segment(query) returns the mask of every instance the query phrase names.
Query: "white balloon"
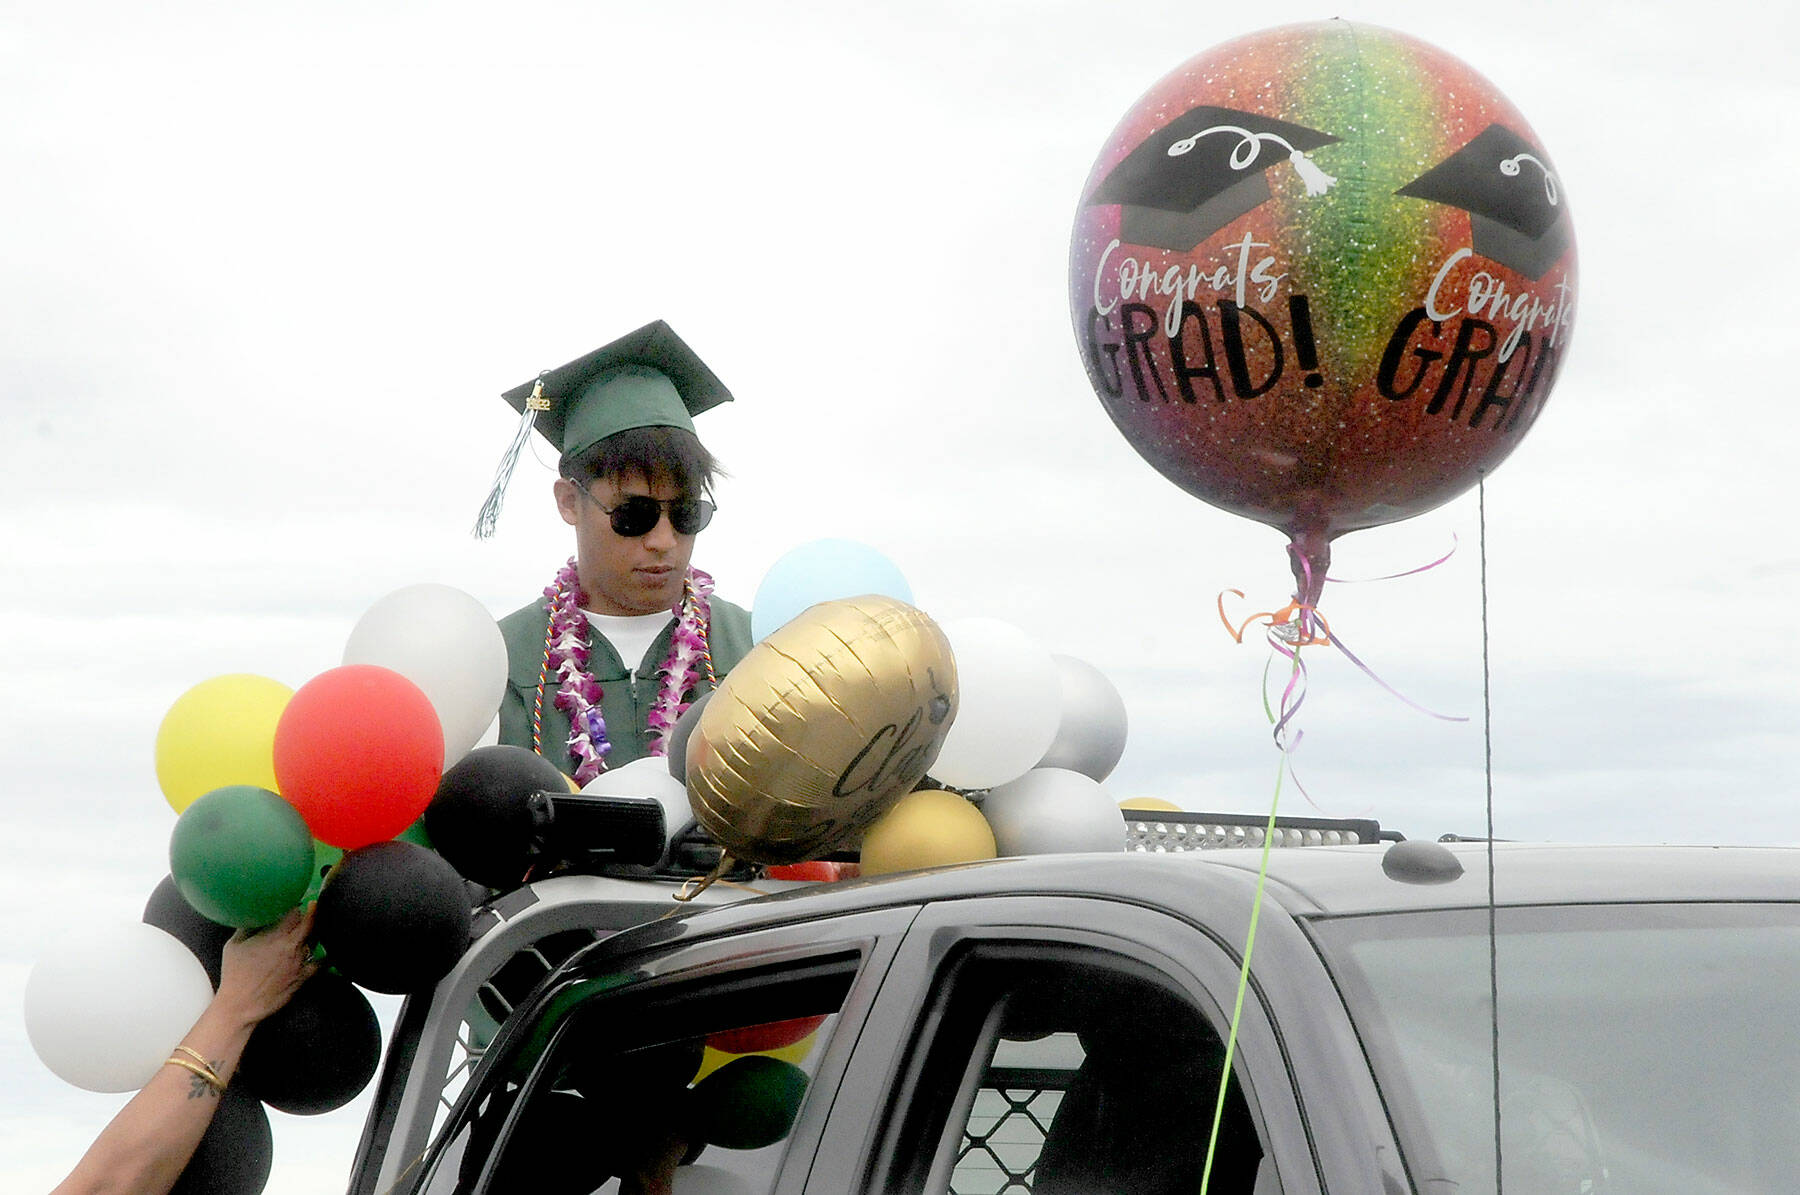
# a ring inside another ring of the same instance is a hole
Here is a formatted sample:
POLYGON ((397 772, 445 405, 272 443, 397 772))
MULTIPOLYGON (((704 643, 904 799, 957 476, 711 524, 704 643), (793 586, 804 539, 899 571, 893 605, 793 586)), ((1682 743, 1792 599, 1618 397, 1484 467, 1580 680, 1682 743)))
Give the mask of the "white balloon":
POLYGON ((1124 751, 1128 727, 1127 712, 1121 695, 1107 676, 1091 664, 1076 657, 1058 654, 1053 657, 1059 671, 1061 702, 1059 726, 1054 741, 1036 766, 1070 769, 1102 781, 1114 770, 1124 751))
POLYGON ((497 712, 470 750, 480 747, 498 745, 499 741, 499 716, 497 712))
POLYGON ((583 787, 582 792, 589 794, 653 798, 663 806, 665 825, 665 854, 674 841, 695 819, 688 798, 685 784, 671 776, 665 757, 647 756, 601 773, 583 787))
POLYGON ((76 1086, 96 1092, 124 1092, 140 1088, 153 1077, 208 1005, 213 991, 205 969, 189 949, 170 934, 139 921, 77 928, 67 932, 54 952, 39 960, 27 978, 23 1004, 27 1034, 37 1055, 55 1075, 76 1086))
POLYGON ((746 1178, 732 1171, 709 1165, 688 1165, 678 1167, 675 1171, 671 1189, 675 1195, 755 1195, 761 1188, 746 1178))
POLYGON ((381 598, 365 612, 352 631, 344 651, 343 664, 376 664, 406 676, 426 694, 438 715, 444 733, 446 770, 474 747, 495 717, 505 691, 508 665, 504 637, 489 611, 476 598, 449 586, 427 583, 401 588, 381 598))
POLYGON ((981 803, 981 811, 993 830, 999 855, 1004 856, 1125 850, 1126 826, 1121 811, 1100 783, 1078 772, 1056 768, 1040 768, 989 792, 981 803))
POLYGON ((958 709, 930 775, 939 782, 961 789, 989 788, 1020 777, 1042 758, 1056 737, 1061 711, 1059 671, 1050 653, 1022 630, 997 619, 974 617, 939 623, 952 648, 957 670, 958 709))

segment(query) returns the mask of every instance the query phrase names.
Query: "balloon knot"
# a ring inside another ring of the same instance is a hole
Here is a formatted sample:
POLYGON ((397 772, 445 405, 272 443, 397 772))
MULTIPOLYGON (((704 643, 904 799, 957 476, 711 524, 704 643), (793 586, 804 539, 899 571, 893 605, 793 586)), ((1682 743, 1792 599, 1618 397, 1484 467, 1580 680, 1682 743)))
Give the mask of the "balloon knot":
POLYGON ((1218 594, 1218 608, 1221 620, 1235 641, 1241 644, 1249 627, 1259 622, 1263 623, 1269 640, 1293 648, 1331 644, 1329 625, 1314 605, 1295 600, 1278 610, 1255 613, 1235 624, 1225 612, 1224 596, 1227 592, 1241 598, 1245 596, 1241 590, 1229 589, 1218 594))

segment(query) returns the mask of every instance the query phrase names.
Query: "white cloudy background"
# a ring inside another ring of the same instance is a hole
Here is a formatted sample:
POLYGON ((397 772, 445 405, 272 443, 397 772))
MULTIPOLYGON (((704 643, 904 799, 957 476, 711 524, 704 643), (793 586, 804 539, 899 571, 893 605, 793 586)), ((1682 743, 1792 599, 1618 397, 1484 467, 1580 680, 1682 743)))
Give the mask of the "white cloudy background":
MULTIPOLYGON (((476 545, 466 532, 514 422, 497 393, 654 317, 668 318, 738 393, 701 430, 735 473, 696 558, 743 604, 780 552, 817 536, 854 536, 888 552, 932 614, 1002 617, 1107 671, 1128 699, 1134 734, 1111 789, 1209 809, 1266 807, 1277 766, 1257 692, 1265 652, 1227 639, 1212 609, 1221 588, 1279 605, 1288 586, 1280 536, 1190 500, 1135 457, 1090 395, 1068 327, 1063 276, 1068 226, 1092 155, 1137 94, 1191 53, 1253 28, 1334 14, 1402 28, 1465 57, 1513 98, 1554 154, 1577 220, 1583 288, 1573 350, 1547 413, 1487 491, 1496 818, 1502 836, 1594 840, 1797 841, 1795 647, 1784 603, 1800 565, 1792 530, 1794 277, 1795 16, 1757 3, 1252 5, 979 0, 898 5, 226 3, 0 5, 0 693, 0 810, 10 892, 0 918, 0 1188, 49 1188, 124 1098, 78 1092, 49 1075, 25 1043, 19 999, 32 960, 84 920, 135 917, 165 868, 170 814, 150 765, 158 719, 185 687, 220 672, 256 671, 296 685, 334 664, 361 609, 417 580, 461 586, 501 614, 530 598, 568 550, 541 462, 523 463, 497 541, 476 545)), ((1484 815, 1477 513, 1474 494, 1409 523, 1339 540, 1334 571, 1368 577, 1459 552, 1425 576, 1328 592, 1332 622, 1385 679, 1424 705, 1473 718, 1457 726, 1412 713, 1337 659, 1318 659, 1298 767, 1320 811, 1371 815, 1413 836, 1480 832, 1484 815)), ((275 1193, 341 1188, 365 1102, 313 1121, 276 1114, 275 1193)))

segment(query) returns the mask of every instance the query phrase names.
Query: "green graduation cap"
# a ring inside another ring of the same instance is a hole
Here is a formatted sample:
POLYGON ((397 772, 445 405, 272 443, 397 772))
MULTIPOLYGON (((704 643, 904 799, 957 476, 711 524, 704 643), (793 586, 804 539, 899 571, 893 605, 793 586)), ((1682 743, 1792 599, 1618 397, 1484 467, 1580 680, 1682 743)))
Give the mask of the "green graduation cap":
POLYGON ((478 538, 491 537, 510 476, 533 429, 543 434, 565 461, 616 433, 635 428, 662 426, 694 430, 692 417, 733 398, 714 372, 660 319, 554 370, 547 370, 531 381, 506 391, 501 397, 522 415, 521 424, 502 462, 474 530, 478 538))

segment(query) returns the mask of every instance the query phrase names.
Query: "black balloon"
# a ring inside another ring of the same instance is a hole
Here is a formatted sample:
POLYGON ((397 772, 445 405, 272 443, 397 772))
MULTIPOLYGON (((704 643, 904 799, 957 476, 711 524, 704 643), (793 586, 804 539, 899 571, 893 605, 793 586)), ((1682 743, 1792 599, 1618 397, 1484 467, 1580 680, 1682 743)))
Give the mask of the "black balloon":
POLYGON ((668 764, 671 775, 682 783, 686 783, 686 754, 688 742, 705 706, 710 699, 713 691, 709 690, 696 698, 693 702, 678 718, 670 734, 667 753, 668 764))
POLYGON ((469 944, 471 915, 467 887, 455 868, 438 854, 406 841, 388 841, 352 850, 336 866, 320 891, 313 930, 331 966, 360 986, 384 993, 407 994, 428 990, 453 967, 469 944))
POLYGON ((216 990, 220 981, 223 949, 234 933, 233 928, 209 920, 194 909, 180 893, 172 877, 166 875, 153 891, 143 912, 142 921, 165 931, 185 944, 201 963, 216 990))
POLYGON ((381 1043, 379 1022, 367 998, 346 979, 325 971, 313 975, 282 1008, 257 1025, 243 1054, 236 1079, 276 1110, 295 1115, 315 1115, 342 1107, 363 1090, 378 1068, 381 1043))
POLYGON ((545 758, 529 750, 511 745, 493 745, 472 750, 445 773, 423 819, 433 847, 469 879, 492 888, 509 889, 520 885, 535 855, 543 820, 542 805, 532 799, 539 791, 560 792, 568 790, 563 774, 545 758))
POLYGON ((219 1098, 219 1104, 197 1148, 171 1190, 170 1195, 258 1195, 264 1188, 271 1172, 273 1157, 272 1131, 268 1117, 260 1101, 246 1089, 232 1085, 219 1098))

